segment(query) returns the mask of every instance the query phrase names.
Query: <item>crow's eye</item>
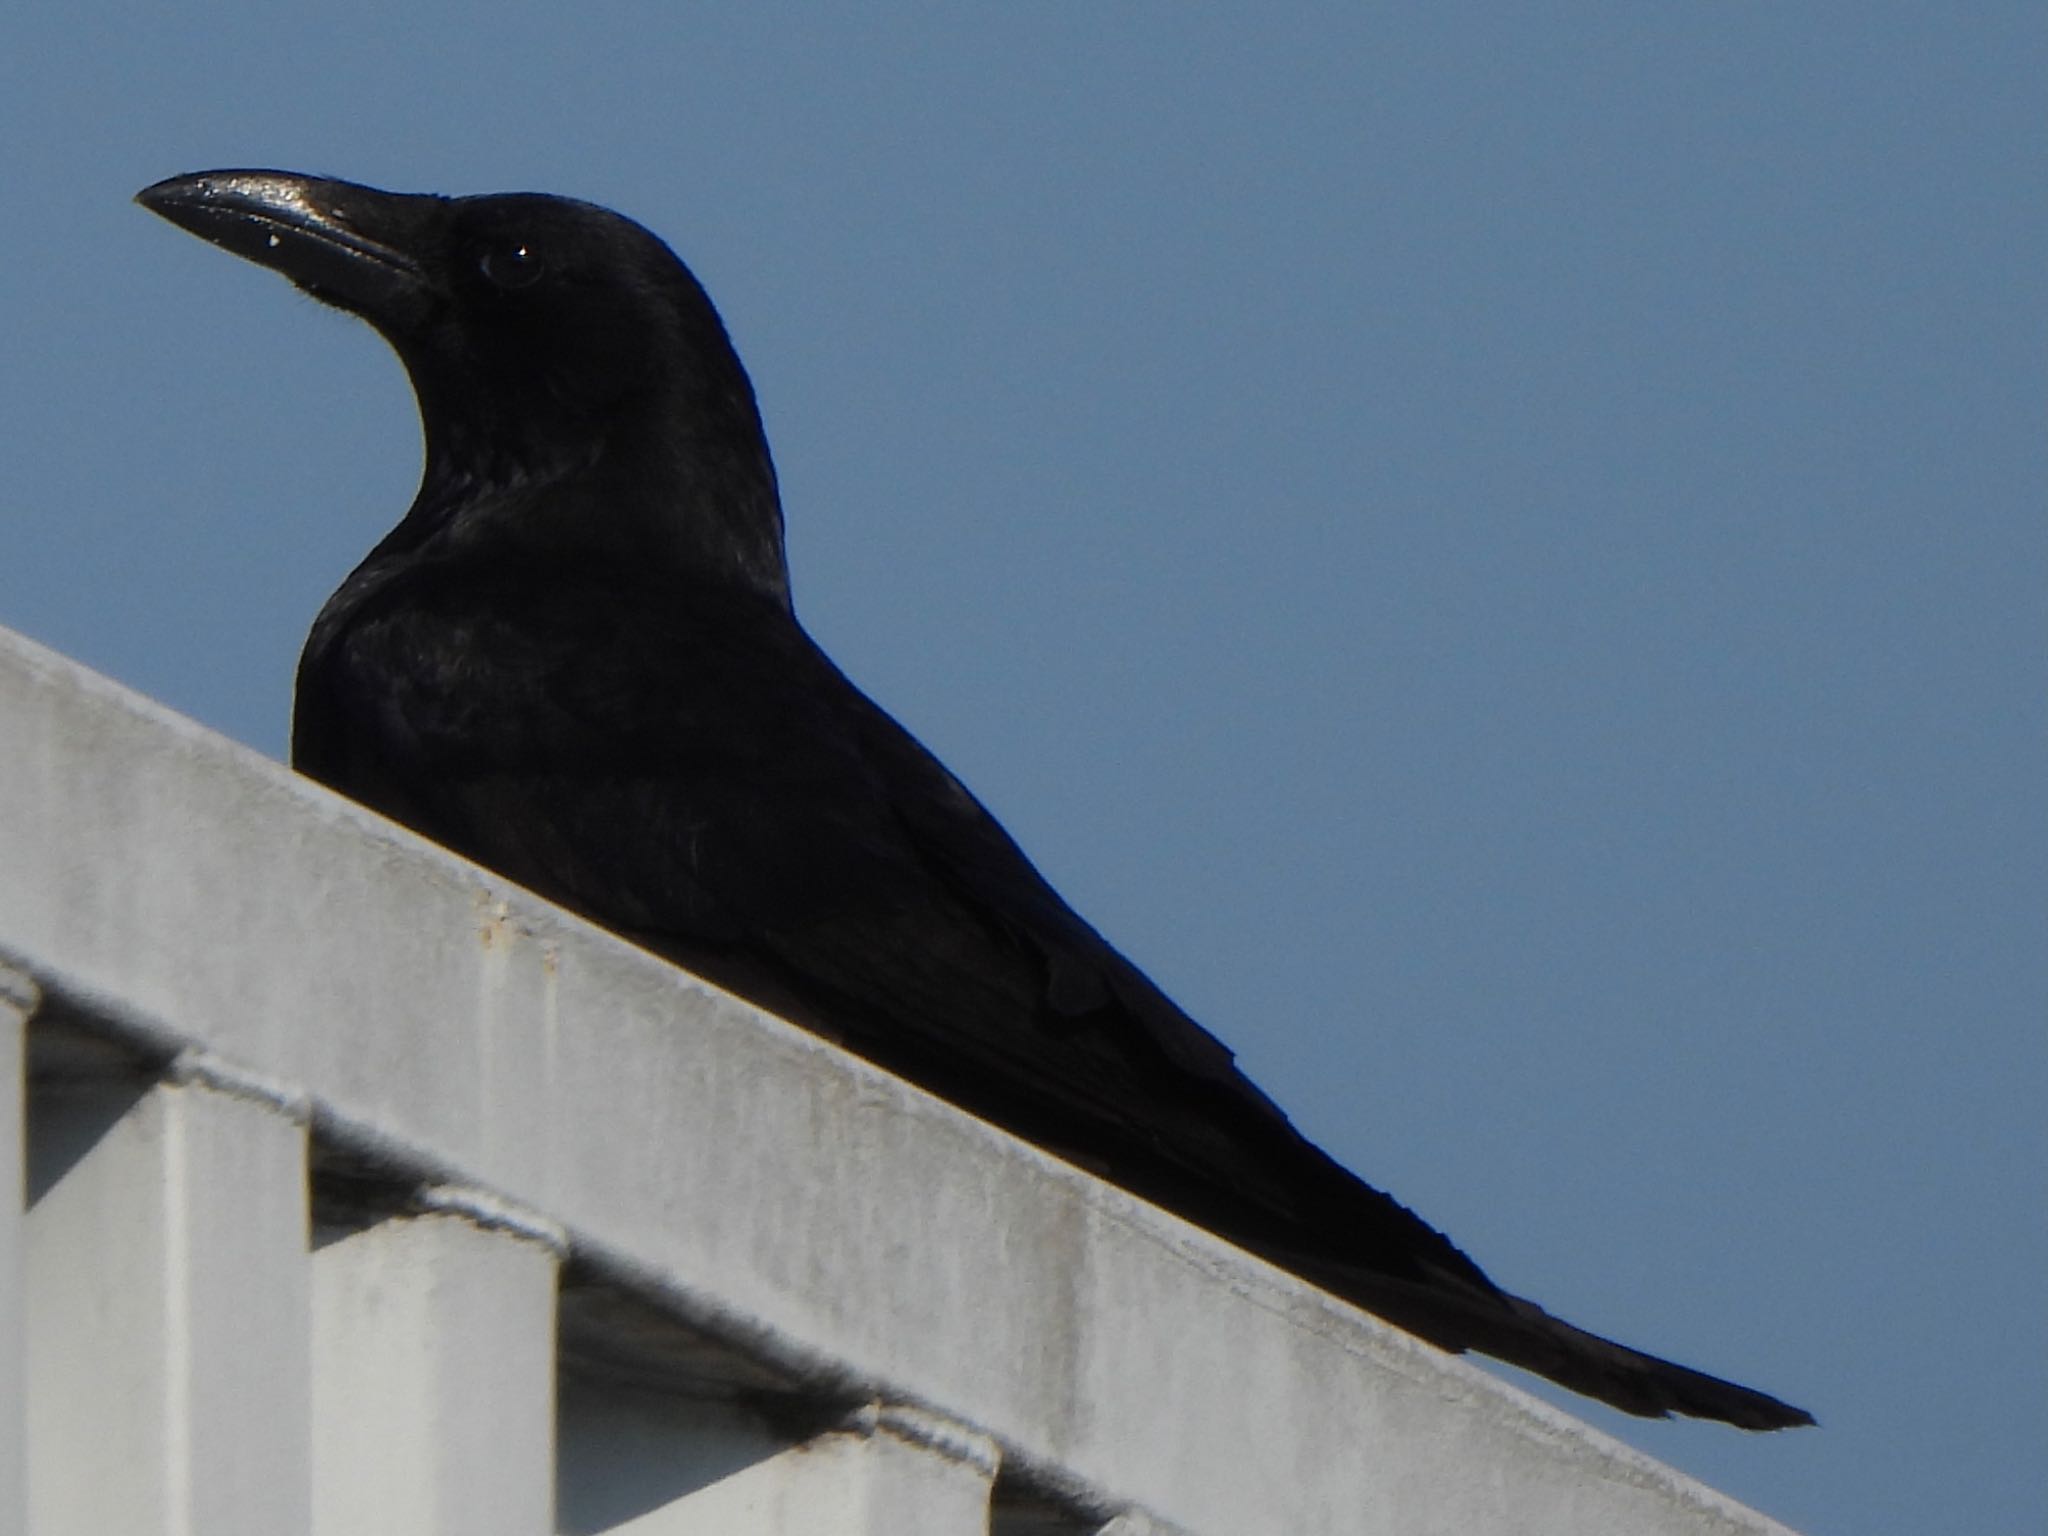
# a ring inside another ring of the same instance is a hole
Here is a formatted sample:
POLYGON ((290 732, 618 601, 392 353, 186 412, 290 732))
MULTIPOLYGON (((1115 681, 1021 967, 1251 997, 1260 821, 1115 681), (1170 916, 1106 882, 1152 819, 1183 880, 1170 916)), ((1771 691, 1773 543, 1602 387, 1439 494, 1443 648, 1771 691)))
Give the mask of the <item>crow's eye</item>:
POLYGON ((530 243, 510 238, 486 247, 479 258, 479 266, 485 277, 498 288, 505 291, 516 291, 530 288, 546 274, 547 262, 530 243))

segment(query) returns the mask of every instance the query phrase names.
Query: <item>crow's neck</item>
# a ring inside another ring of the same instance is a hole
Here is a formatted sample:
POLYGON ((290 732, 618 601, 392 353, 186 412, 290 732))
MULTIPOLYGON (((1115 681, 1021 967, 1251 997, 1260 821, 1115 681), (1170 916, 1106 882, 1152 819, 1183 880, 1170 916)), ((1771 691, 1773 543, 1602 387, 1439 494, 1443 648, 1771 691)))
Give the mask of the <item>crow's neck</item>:
POLYGON ((581 568, 611 568, 633 584, 670 580, 752 590, 787 609, 789 596, 782 518, 772 463, 757 424, 708 420, 699 414, 645 426, 622 414, 607 422, 580 424, 576 430, 497 431, 445 419, 429 437, 421 488, 408 515, 371 557, 544 560, 581 568))

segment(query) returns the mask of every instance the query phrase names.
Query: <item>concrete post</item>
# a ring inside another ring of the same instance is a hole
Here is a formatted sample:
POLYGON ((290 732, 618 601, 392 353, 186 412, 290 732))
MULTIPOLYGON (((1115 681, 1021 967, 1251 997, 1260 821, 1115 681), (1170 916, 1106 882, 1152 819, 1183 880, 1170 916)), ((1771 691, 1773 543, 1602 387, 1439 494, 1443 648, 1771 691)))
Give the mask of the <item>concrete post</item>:
POLYGON ((30 1127, 27 1297, 29 1527, 39 1536, 188 1536, 274 1536, 308 1527, 307 1333, 305 1126, 288 1102, 201 1061, 192 1061, 169 1081, 140 1088, 105 1078, 39 1093, 30 1127))
POLYGON ((37 993, 26 977, 0 966, 0 1531, 26 1530, 24 1302, 24 1184, 25 1026, 37 993))
POLYGON ((993 1440, 930 1413, 910 1408, 883 1407, 864 1410, 847 1429, 821 1437, 779 1460, 808 1463, 802 1476, 789 1479, 797 1507, 776 1536, 791 1536, 823 1528, 835 1509, 843 1511, 844 1531, 857 1536, 980 1536, 988 1530, 991 1488, 1000 1458, 993 1440))
POLYGON ((313 1263, 314 1536, 550 1536, 554 1529, 554 1342, 559 1233, 461 1193, 442 1191, 429 1214, 391 1218, 318 1245, 313 1263))
POLYGON ((678 1405, 672 1412, 630 1390, 606 1392, 583 1388, 569 1396, 574 1408, 564 1430, 564 1536, 898 1536, 986 1536, 990 1526, 990 1493, 999 1457, 989 1438, 920 1409, 869 1407, 839 1426, 793 1445, 759 1433, 749 1442, 730 1417, 678 1405), (667 1490, 649 1468, 677 1469, 667 1490))

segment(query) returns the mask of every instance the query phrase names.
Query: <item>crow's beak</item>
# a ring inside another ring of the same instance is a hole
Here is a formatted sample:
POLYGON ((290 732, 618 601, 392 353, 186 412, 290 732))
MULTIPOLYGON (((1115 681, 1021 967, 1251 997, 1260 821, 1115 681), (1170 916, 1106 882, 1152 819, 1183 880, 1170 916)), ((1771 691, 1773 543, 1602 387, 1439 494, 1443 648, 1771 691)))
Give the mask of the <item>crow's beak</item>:
POLYGON ((279 272, 315 297, 360 315, 383 329, 405 325, 431 296, 431 281, 416 254, 445 200, 434 196, 395 194, 346 182, 267 170, 223 170, 173 177, 142 190, 135 201, 204 240, 279 272))

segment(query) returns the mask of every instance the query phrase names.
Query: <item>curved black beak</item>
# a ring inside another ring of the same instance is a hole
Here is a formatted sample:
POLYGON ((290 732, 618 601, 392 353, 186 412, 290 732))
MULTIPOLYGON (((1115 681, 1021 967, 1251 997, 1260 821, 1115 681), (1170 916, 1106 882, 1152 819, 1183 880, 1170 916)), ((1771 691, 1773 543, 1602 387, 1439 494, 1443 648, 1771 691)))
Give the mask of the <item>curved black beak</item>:
POLYGON ((390 193, 346 182, 269 170, 221 170, 168 178, 137 193, 136 202, 200 238, 281 273, 315 297, 358 314, 383 328, 402 323, 429 295, 432 284, 421 257, 430 222, 447 200, 438 197, 390 193))

